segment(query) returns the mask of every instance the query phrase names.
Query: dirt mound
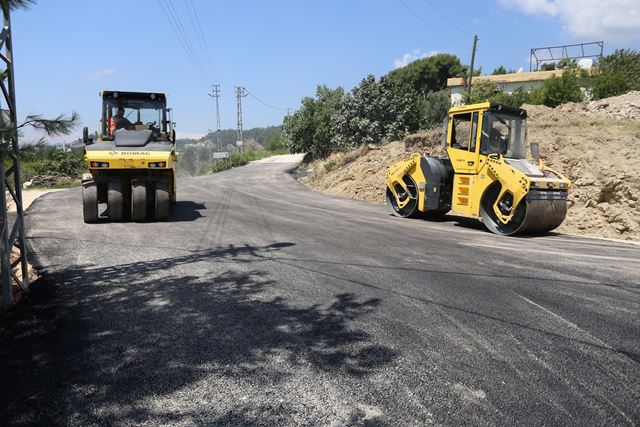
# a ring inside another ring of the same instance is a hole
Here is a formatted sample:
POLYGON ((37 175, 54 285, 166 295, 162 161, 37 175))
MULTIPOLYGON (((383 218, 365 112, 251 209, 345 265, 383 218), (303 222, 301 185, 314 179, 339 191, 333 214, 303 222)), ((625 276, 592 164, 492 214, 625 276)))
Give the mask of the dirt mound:
POLYGON ((344 197, 380 203, 385 203, 385 194, 386 188, 385 177, 388 166, 407 157, 403 142, 394 142, 375 149, 364 146, 348 153, 339 153, 333 154, 326 159, 314 162, 308 167, 314 171, 309 177, 302 178, 301 181, 313 188, 327 193, 344 197))
POLYGON ((443 133, 441 127, 430 130, 410 135, 404 138, 405 147, 405 151, 409 153, 420 153, 435 156, 439 156, 446 155, 446 150, 442 150, 442 139, 443 133))
POLYGON ((579 103, 570 103, 562 105, 556 108, 556 111, 567 112, 589 117, 609 118, 623 120, 640 121, 640 91, 633 91, 626 94, 618 96, 595 101, 579 103))
MULTIPOLYGON (((624 95, 588 103, 568 104, 554 109, 542 106, 524 105, 529 114, 528 142, 539 142, 541 155, 548 166, 568 176, 574 184, 569 200, 568 217, 557 231, 568 233, 640 241, 640 118, 640 92, 632 92, 624 95)), ((307 184, 316 189, 341 196, 381 203, 385 202, 385 175, 387 167, 408 156, 408 152, 439 154, 440 129, 409 136, 403 141, 386 145, 377 150, 363 149, 349 153, 336 155, 312 165, 315 173, 307 179, 307 184)))
MULTIPOLYGON (((571 233, 640 241, 640 121, 618 120, 610 118, 612 111, 595 106, 589 107, 590 103, 568 105, 555 109, 542 106, 523 106, 529 113, 528 141, 539 143, 541 154, 546 164, 569 177, 574 185, 569 197, 570 207, 566 220, 558 231, 571 233), (572 111, 579 105, 593 110, 572 111)), ((622 97, 609 98, 612 102, 607 105, 615 105, 622 99, 626 102, 635 102, 626 95, 622 97)), ((640 93, 635 91, 635 100, 640 106, 640 93)), ((598 105, 604 105, 609 100, 600 100, 598 105)))

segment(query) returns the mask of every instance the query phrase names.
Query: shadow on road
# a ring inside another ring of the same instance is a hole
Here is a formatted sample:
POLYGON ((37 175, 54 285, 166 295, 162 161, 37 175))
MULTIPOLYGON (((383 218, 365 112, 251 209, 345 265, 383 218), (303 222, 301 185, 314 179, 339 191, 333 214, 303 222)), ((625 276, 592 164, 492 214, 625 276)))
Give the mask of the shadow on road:
POLYGON ((204 204, 191 201, 177 201, 175 205, 172 207, 170 215, 167 222, 187 222, 194 221, 198 219, 203 217, 200 211, 206 210, 206 206, 204 204))
POLYGON ((262 263, 263 256, 285 250, 294 243, 283 242, 265 246, 228 247, 196 252, 184 256, 98 268, 79 266, 43 275, 45 279, 35 284, 29 300, 0 317, 0 358, 4 361, 0 377, 1 420, 8 423, 85 424, 141 423, 150 420, 163 423, 181 423, 174 407, 163 410, 148 407, 148 401, 181 392, 211 375, 256 383, 276 384, 291 374, 291 366, 309 366, 319 371, 337 371, 342 375, 365 376, 392 362, 397 355, 394 350, 374 343, 366 332, 352 327, 352 322, 372 312, 381 303, 377 298, 360 301, 351 293, 336 294, 331 304, 302 307, 289 305, 284 297, 265 295, 268 288, 276 284, 264 272, 251 268, 251 259, 262 263), (231 261, 224 272, 206 276, 184 275, 185 266, 241 257, 246 263, 241 271, 234 270, 231 261))

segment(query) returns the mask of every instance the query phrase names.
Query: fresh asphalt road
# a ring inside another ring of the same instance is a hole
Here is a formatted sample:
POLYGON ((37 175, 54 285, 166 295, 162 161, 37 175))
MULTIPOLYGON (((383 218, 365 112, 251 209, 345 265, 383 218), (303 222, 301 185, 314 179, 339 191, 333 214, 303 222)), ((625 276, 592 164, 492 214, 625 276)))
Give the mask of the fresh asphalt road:
POLYGON ((90 425, 135 424, 334 425, 517 424, 632 425, 640 423, 640 246, 559 235, 525 238, 495 237, 473 222, 453 217, 437 222, 394 218, 384 207, 311 192, 285 172, 294 165, 277 159, 212 175, 180 180, 178 202, 168 223, 82 223, 80 189, 51 193, 37 200, 28 212, 28 242, 44 275, 28 299, 0 317, 0 390, 2 423, 90 425))

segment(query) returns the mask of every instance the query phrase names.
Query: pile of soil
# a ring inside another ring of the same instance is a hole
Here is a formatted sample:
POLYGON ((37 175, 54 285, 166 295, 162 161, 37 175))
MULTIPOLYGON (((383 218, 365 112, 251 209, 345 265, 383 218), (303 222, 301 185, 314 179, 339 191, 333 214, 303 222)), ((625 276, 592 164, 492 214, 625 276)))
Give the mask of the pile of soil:
MULTIPOLYGON (((597 105, 623 105, 634 102, 628 95, 601 100, 596 103, 570 104, 554 109, 542 106, 522 106, 530 113, 528 141, 539 143, 541 155, 548 166, 569 177, 574 184, 569 197, 569 209, 567 218, 557 231, 577 234, 640 241, 640 116, 632 120, 633 110, 601 108, 597 105), (614 114, 626 114, 624 119, 610 118, 614 114)), ((635 102, 640 106, 640 92, 635 92, 635 102)))
POLYGON ((626 94, 618 96, 590 102, 564 104, 556 108, 557 111, 573 113, 581 116, 595 118, 611 118, 621 120, 640 121, 640 91, 633 91, 626 94))
POLYGON ((447 156, 446 150, 443 149, 442 144, 442 139, 443 135, 442 128, 439 127, 434 129, 410 135, 404 138, 405 151, 409 153, 420 153, 432 156, 447 156))
POLYGON ((356 150, 345 153, 335 153, 325 159, 316 161, 305 167, 314 171, 307 178, 301 178, 302 182, 315 189, 331 194, 355 199, 380 203, 385 203, 385 195, 386 189, 385 176, 388 166, 407 157, 404 142, 395 142, 377 147, 364 146, 356 150))
MULTIPOLYGON (((569 210, 565 221, 557 231, 566 233, 640 241, 640 92, 632 92, 621 96, 585 103, 566 104, 555 109, 542 106, 524 105, 529 114, 528 142, 539 142, 541 154, 546 165, 569 177, 574 184, 569 199, 569 210)), ((365 147, 349 153, 336 154, 310 165, 314 172, 304 182, 311 187, 334 195, 380 203, 385 203, 385 173, 389 166, 415 152, 439 155, 441 129, 408 136, 405 141, 384 145, 375 150, 365 147)))

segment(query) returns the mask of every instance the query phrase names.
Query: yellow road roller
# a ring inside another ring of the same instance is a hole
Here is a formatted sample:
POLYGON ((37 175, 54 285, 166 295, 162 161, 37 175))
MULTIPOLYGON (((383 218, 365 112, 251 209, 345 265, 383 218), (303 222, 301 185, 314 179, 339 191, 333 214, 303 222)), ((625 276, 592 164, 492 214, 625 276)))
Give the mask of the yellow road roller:
POLYGON ((401 217, 431 217, 442 216, 450 211, 459 215, 480 219, 489 230, 496 234, 503 235, 542 233, 555 229, 564 221, 567 210, 567 196, 572 184, 568 178, 546 166, 540 158, 537 144, 526 145, 526 126, 527 112, 523 109, 510 107, 494 103, 487 102, 451 108, 444 124, 442 146, 447 156, 414 155, 389 167, 386 174, 386 192, 387 204, 394 215, 401 217))
POLYGON ((85 222, 90 223, 101 220, 118 221, 130 220, 137 221, 155 220, 162 221, 168 218, 172 204, 176 202, 176 172, 177 156, 175 146, 175 132, 171 117, 171 110, 167 106, 167 96, 163 93, 104 91, 99 94, 102 98, 102 113, 96 140, 89 138, 88 128, 83 129, 84 156, 89 172, 83 175, 82 183, 83 216, 85 222))

